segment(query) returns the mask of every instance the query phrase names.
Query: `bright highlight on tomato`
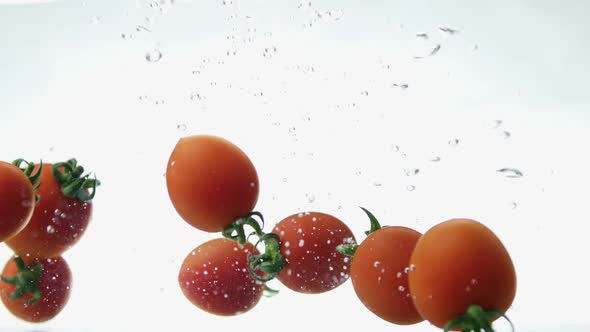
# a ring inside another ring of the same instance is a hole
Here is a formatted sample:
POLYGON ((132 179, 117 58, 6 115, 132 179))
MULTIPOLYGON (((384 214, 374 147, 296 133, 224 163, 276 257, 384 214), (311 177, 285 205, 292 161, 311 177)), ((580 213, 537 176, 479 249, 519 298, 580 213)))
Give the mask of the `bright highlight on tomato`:
POLYGON ((451 329, 472 327, 476 331, 485 328, 482 323, 488 323, 501 316, 508 310, 514 299, 516 290, 516 275, 512 261, 505 247, 493 232, 483 224, 469 219, 453 219, 441 223, 431 228, 418 240, 410 261, 412 270, 409 274, 409 284, 416 308, 422 317, 437 327, 451 329), (469 308, 470 314, 465 315, 469 308))
POLYGON ((224 138, 206 135, 196 135, 183 138, 179 140, 169 158, 166 175, 168 193, 172 203, 179 215, 189 224, 198 229, 208 232, 220 232, 224 227, 253 210, 257 202, 259 191, 259 182, 257 173, 252 163, 246 154, 235 145, 224 138))

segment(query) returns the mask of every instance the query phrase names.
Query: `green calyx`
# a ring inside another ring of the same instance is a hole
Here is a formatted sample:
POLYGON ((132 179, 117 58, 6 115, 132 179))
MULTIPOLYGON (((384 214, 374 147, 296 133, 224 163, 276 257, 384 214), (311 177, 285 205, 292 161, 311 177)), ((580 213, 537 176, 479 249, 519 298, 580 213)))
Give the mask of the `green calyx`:
POLYGON ((256 249, 262 242, 264 245, 264 253, 257 255, 248 252, 248 269, 251 276, 256 280, 262 282, 266 282, 273 279, 285 266, 285 260, 280 251, 280 239, 278 235, 274 233, 263 233, 264 222, 263 215, 259 212, 252 212, 238 219, 223 229, 222 234, 225 238, 235 241, 242 245, 248 242, 249 238, 254 235, 258 237, 258 241, 253 245, 256 249), (254 231, 246 236, 245 226, 251 227, 254 231), (258 217, 261 221, 259 223, 254 217, 258 217))
POLYGON ((60 186, 63 194, 67 197, 76 198, 82 201, 89 201, 93 199, 96 191, 96 187, 100 185, 100 181, 95 178, 89 179, 90 173, 83 175, 84 169, 82 166, 78 165, 76 159, 71 159, 66 162, 55 163, 52 168, 52 173, 60 186))
MULTIPOLYGON (((358 247, 358 244, 341 244, 337 246, 336 250, 340 253, 349 257, 353 257, 358 247)), ((370 230, 364 232, 368 235, 380 229, 381 229, 381 225, 376 218, 371 212, 364 208, 360 207, 367 215, 370 220, 370 230)))
POLYGON ((37 282, 43 272, 43 265, 37 261, 29 265, 26 265, 21 257, 15 255, 14 260, 18 270, 16 275, 8 277, 2 276, 0 277, 2 281, 15 285, 15 292, 9 297, 13 300, 19 299, 28 292, 33 297, 26 302, 29 303, 37 303, 41 298, 41 290, 40 290, 37 282))
MULTIPOLYGON (((29 180, 32 185, 35 192, 37 191, 40 185, 39 178, 40 180, 41 173, 43 166, 42 160, 40 162, 39 167, 36 172, 34 172, 35 168, 35 164, 27 161, 21 158, 20 158, 13 161, 12 164, 19 168, 27 176, 29 180), (25 165, 23 168, 23 162, 25 165)), ((35 194, 35 201, 38 202, 40 198, 38 194, 35 194)))
POLYGON ((505 318, 511 326, 511 331, 514 331, 514 327, 511 321, 504 313, 494 310, 484 311, 482 307, 478 305, 470 305, 465 314, 447 323, 444 327, 444 332, 447 332, 455 328, 460 328, 462 332, 478 332, 482 331, 489 332, 494 332, 494 331, 491 325, 491 321, 496 318, 501 317, 505 318))

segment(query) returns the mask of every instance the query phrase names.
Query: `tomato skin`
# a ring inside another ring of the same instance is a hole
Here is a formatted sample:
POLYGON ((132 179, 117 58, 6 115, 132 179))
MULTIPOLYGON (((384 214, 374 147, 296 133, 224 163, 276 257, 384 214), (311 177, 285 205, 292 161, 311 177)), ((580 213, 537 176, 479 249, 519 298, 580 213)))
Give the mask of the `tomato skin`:
POLYGON ((222 238, 217 238, 201 244, 188 254, 181 265, 178 277, 179 285, 187 299, 197 307, 212 314, 224 316, 232 316, 246 312, 253 308, 259 301, 264 291, 264 284, 253 279, 247 269, 248 264, 247 253, 258 254, 251 243, 247 243, 242 247, 235 241, 222 238))
POLYGON ((344 283, 349 277, 351 258, 336 251, 336 247, 341 244, 356 244, 354 235, 344 222, 328 214, 317 212, 305 212, 291 215, 285 218, 274 226, 273 232, 279 235, 281 243, 280 248, 281 253, 285 259, 285 266, 275 277, 287 287, 296 292, 315 294, 325 292, 335 288, 344 283))
POLYGON ((491 230, 479 222, 468 219, 452 219, 434 226, 423 235, 417 243, 409 263, 414 269, 409 274, 409 284, 416 308, 421 315, 432 324, 441 328, 451 320, 463 315, 471 304, 478 304, 485 310, 494 310, 502 312, 508 310, 514 299, 516 290, 516 273, 511 259, 503 244, 491 230))
POLYGON ((178 141, 169 158, 166 175, 167 189, 172 203, 177 212, 187 223, 200 230, 208 232, 218 232, 237 219, 251 212, 257 203, 259 191, 259 182, 257 172, 248 156, 234 144, 223 138, 209 135, 196 135, 182 138, 178 141))
POLYGON ((39 258, 49 258, 59 256, 79 241, 86 230, 92 216, 93 205, 91 201, 84 202, 76 198, 69 198, 64 195, 52 172, 52 164, 43 163, 40 180, 40 186, 36 193, 41 197, 37 203, 29 223, 17 234, 4 242, 18 255, 39 258))
POLYGON ((352 260, 351 273, 351 279, 356 295, 369 310, 382 319, 398 325, 408 325, 417 323, 423 320, 416 310, 409 291, 408 282, 408 269, 413 249, 421 234, 410 228, 398 226, 385 226, 369 234, 357 248, 352 260))
POLYGON ((10 238, 16 234, 26 226, 32 216, 35 205, 35 194, 33 186, 25 174, 17 167, 11 164, 0 161, 0 242, 10 238))
MULTIPOLYGON (((37 282, 42 294, 41 298, 38 302, 30 304, 26 302, 33 297, 28 293, 16 300, 11 299, 10 296, 14 292, 15 286, 9 283, 4 282, 0 282, 0 296, 3 303, 10 312, 17 317, 26 321, 36 323, 47 321, 53 318, 59 314, 68 302, 70 296, 72 280, 72 275, 68 263, 61 257, 55 257, 46 259, 39 259, 43 266, 43 273, 37 282)), ((12 257, 6 264, 2 272, 3 276, 7 277, 15 275, 17 271, 17 267, 12 257)), ((27 265, 35 261, 34 259, 27 257, 22 257, 27 265)))

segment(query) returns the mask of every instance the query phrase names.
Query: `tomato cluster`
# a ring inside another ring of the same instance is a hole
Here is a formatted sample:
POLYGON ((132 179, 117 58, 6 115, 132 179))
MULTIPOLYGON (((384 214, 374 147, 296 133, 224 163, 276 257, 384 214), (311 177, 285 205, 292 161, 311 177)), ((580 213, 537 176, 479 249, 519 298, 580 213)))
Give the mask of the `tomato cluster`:
POLYGON ((19 159, 12 163, 0 162, 0 241, 4 242, 14 253, 5 265, 2 271, 0 286, 0 298, 8 310, 18 318, 35 323, 47 321, 59 314, 69 300, 72 279, 70 268, 62 254, 78 242, 87 229, 92 213, 92 200, 99 181, 83 174, 84 170, 75 159, 53 164, 43 163, 36 164, 19 159))
POLYGON ((359 244, 346 224, 334 216, 319 212, 304 212, 291 214, 276 224, 271 232, 263 232, 264 222, 261 212, 254 212, 259 194, 259 179, 253 163, 240 148, 223 138, 209 135, 197 135, 183 138, 178 141, 168 161, 166 177, 169 197, 179 216, 196 229, 223 235, 194 247, 182 262, 178 276, 179 285, 187 299, 196 306, 212 314, 230 316, 246 312, 257 304, 265 291, 273 291, 266 286, 267 281, 275 279, 294 292, 317 294, 336 288, 350 278, 357 297, 375 315, 389 322, 400 325, 415 324, 425 320, 445 330, 478 331, 492 331, 491 323, 508 310, 515 296, 516 278, 514 267, 506 249, 493 232, 483 224, 469 219, 452 219, 436 225, 423 234, 411 228, 399 226, 381 227, 375 216, 365 209, 371 223, 366 239, 359 244))

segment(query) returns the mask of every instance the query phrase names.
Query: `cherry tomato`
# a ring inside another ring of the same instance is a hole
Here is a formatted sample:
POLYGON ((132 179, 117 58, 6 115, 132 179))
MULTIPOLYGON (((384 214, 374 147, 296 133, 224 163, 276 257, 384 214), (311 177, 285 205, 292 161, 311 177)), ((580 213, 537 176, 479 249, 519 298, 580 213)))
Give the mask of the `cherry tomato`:
POLYGON ((237 219, 252 211, 257 202, 259 191, 259 183, 258 176, 253 164, 245 153, 232 143, 220 137, 205 135, 196 135, 179 139, 169 159, 166 175, 168 193, 174 207, 180 216, 189 224, 198 229, 208 232, 218 232, 237 219))
POLYGON ((250 310, 259 302, 264 290, 264 284, 253 279, 248 269, 247 253, 258 254, 250 242, 240 246, 237 242, 222 238, 217 238, 204 243, 197 247, 187 255, 181 266, 178 278, 179 285, 187 299, 197 307, 207 312, 218 315, 227 316, 240 314, 250 310))
MULTIPOLYGON (((37 192, 39 198, 29 223, 17 234, 4 242, 18 255, 40 258, 49 258, 59 256, 73 245, 78 242, 86 230, 92 215, 93 204, 90 200, 84 201, 92 196, 88 196, 86 189, 94 187, 97 183, 93 180, 73 176, 72 180, 82 185, 81 190, 74 193, 69 193, 73 188, 62 189, 60 182, 56 179, 53 164, 43 164, 40 180, 40 186, 37 192), (67 193, 75 197, 67 197, 67 193)), ((70 164, 76 161, 69 161, 70 164)))
POLYGON ((349 278, 351 259, 337 251, 336 247, 341 244, 355 244, 355 237, 345 223, 335 217, 328 214, 317 212, 306 212, 292 215, 285 218, 276 225, 272 231, 280 237, 280 251, 285 260, 284 268, 276 275, 277 279, 291 290, 302 293, 320 293, 331 290, 344 283, 349 278))
POLYGON ((441 223, 431 228, 418 240, 410 261, 409 286, 417 310, 422 317, 434 325, 442 328, 451 321, 463 315, 471 305, 476 305, 486 311, 505 312, 511 305, 515 296, 516 286, 516 275, 512 261, 505 247, 491 230, 479 222, 468 219, 453 219, 441 223))
POLYGON ((32 216, 35 205, 35 191, 33 185, 25 173, 15 165, 0 161, 0 242, 4 241, 16 234, 26 226, 32 216))
POLYGON ((422 234, 410 228, 398 226, 385 226, 369 234, 367 238, 357 247, 352 260, 351 273, 351 279, 356 294, 363 304, 372 312, 379 317, 392 323, 403 325, 415 324, 423 320, 416 310, 411 297, 408 285, 408 275, 411 256, 415 245, 422 234))
POLYGON ((26 321, 37 323, 49 320, 57 316, 68 302, 71 289, 72 277, 70 269, 66 261, 61 257, 42 259, 34 259, 27 257, 16 257, 10 259, 6 264, 2 273, 2 282, 0 282, 0 296, 7 309, 15 316, 26 321), (10 282, 20 283, 19 288, 10 282))

